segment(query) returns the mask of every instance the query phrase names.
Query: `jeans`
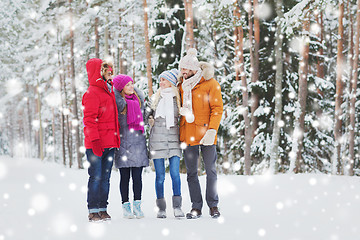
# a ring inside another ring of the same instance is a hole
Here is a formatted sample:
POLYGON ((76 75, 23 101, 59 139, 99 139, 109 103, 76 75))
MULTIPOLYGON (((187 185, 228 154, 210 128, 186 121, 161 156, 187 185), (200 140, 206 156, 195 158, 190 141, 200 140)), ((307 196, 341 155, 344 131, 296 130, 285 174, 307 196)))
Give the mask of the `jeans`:
POLYGON ((217 183, 216 160, 217 160, 216 145, 205 146, 203 145, 197 145, 193 146, 188 146, 184 151, 184 158, 187 171, 187 179, 192 206, 194 208, 201 210, 203 205, 202 193, 199 181, 198 174, 198 166, 199 148, 201 151, 203 156, 203 160, 206 172, 206 201, 209 208, 217 206, 219 200, 217 190, 217 183))
POLYGON ((106 211, 110 185, 110 180, 111 172, 113 164, 114 152, 114 148, 105 148, 102 156, 100 157, 96 156, 91 149, 87 149, 86 152, 87 159, 90 164, 88 171, 89 176, 88 185, 87 201, 88 205, 89 213, 93 213, 101 211, 106 211))
MULTIPOLYGON (((155 187, 157 199, 165 198, 164 197, 164 192, 165 170, 165 166, 164 162, 165 162, 164 158, 159 158, 161 159, 153 159, 156 175, 155 183, 155 187)), ((169 158, 169 166, 170 174, 172 181, 172 185, 173 195, 176 196, 181 196, 181 185, 179 169, 180 161, 180 157, 178 156, 173 156, 169 158)))
POLYGON ((142 173, 143 167, 132 167, 128 168, 121 168, 119 169, 120 173, 120 191, 122 200, 122 204, 129 201, 129 192, 130 172, 132 178, 133 184, 133 188, 134 200, 141 200, 142 184, 142 173))

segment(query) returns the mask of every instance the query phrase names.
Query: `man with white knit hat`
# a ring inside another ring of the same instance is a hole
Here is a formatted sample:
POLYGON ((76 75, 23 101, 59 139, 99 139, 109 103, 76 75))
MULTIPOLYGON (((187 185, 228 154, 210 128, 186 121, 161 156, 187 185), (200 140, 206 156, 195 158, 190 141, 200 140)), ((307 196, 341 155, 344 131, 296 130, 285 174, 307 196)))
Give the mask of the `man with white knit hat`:
POLYGON ((199 218, 202 214, 201 210, 203 205, 201 190, 197 173, 198 165, 199 149, 201 150, 207 177, 206 180, 206 201, 209 208, 211 217, 216 218, 220 216, 218 208, 217 180, 216 165, 217 155, 216 151, 217 131, 219 127, 223 111, 223 104, 220 85, 214 78, 214 70, 211 64, 204 62, 199 62, 196 56, 197 52, 196 49, 189 49, 184 57, 180 60, 179 67, 180 70, 179 83, 182 105, 180 112, 182 116, 180 122, 180 141, 186 144, 184 151, 184 157, 187 170, 187 178, 192 206, 192 210, 185 216, 189 219, 194 219, 199 218))

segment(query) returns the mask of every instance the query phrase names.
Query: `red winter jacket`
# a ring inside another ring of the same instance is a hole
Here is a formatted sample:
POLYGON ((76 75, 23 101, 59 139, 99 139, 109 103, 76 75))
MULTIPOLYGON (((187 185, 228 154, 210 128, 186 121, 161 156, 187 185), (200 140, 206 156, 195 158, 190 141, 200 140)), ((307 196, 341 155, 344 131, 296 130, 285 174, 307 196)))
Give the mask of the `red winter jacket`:
POLYGON ((89 149, 93 148, 92 141, 100 139, 103 148, 119 148, 120 144, 119 131, 118 115, 113 87, 111 87, 111 93, 109 92, 108 87, 105 81, 103 81, 101 74, 101 67, 102 61, 101 59, 93 58, 86 63, 86 67, 90 86, 83 96, 82 100, 84 119, 83 117, 85 141, 85 148, 89 149))

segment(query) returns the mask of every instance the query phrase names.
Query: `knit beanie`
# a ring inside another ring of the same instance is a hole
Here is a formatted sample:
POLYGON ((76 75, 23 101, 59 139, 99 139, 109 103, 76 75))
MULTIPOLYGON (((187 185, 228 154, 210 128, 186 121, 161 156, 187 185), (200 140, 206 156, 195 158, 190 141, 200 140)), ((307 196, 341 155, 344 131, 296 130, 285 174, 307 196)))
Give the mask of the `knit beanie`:
POLYGON ((177 77, 179 73, 180 72, 176 69, 172 69, 167 71, 162 72, 159 76, 159 80, 161 78, 163 78, 167 80, 175 86, 177 85, 177 77))
POLYGON ((116 89, 121 92, 126 84, 131 81, 133 81, 133 79, 129 76, 121 74, 119 75, 117 75, 113 80, 113 85, 115 88, 116 89))
POLYGON ((187 51, 187 55, 186 55, 182 58, 181 59, 179 65, 180 70, 182 68, 192 70, 199 70, 200 67, 199 62, 196 56, 197 54, 197 50, 193 48, 192 48, 187 51))

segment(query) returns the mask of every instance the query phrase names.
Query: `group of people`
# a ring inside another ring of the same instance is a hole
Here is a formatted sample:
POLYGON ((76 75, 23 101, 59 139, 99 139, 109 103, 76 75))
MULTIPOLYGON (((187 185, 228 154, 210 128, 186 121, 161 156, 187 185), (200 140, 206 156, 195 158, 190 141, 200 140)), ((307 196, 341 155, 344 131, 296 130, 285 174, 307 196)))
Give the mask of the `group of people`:
POLYGON ((143 93, 134 86, 134 80, 129 76, 121 74, 113 77, 114 73, 112 64, 97 58, 90 59, 86 65, 89 83, 89 87, 83 97, 82 101, 84 116, 84 128, 86 155, 90 165, 88 169, 89 178, 88 183, 87 205, 89 213, 88 218, 91 222, 105 221, 112 219, 107 211, 111 172, 114 162, 120 173, 120 189, 123 213, 124 218, 143 218, 144 214, 141 208, 142 178, 143 168, 149 166, 149 160, 153 161, 156 175, 155 180, 156 204, 158 208, 157 218, 166 218, 166 203, 164 195, 165 167, 165 160, 169 160, 169 169, 172 182, 172 204, 174 216, 178 218, 185 217, 182 207, 181 185, 180 174, 180 157, 184 157, 187 173, 187 179, 192 207, 191 211, 185 215, 187 219, 198 219, 202 214, 203 200, 198 175, 198 165, 199 151, 201 151, 206 173, 206 200, 211 217, 216 218, 220 216, 218 204, 216 161, 217 157, 216 148, 217 134, 223 110, 223 105, 220 84, 213 78, 214 70, 211 64, 198 61, 196 49, 189 49, 186 55, 180 59, 179 70, 173 69, 160 73, 159 82, 160 87, 147 104, 143 93), (129 198, 129 188, 130 178, 132 178, 133 200, 131 205, 129 198), (147 145, 144 130, 146 123, 150 128, 149 140, 147 145))

